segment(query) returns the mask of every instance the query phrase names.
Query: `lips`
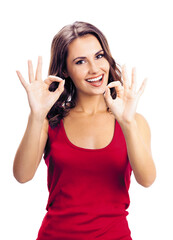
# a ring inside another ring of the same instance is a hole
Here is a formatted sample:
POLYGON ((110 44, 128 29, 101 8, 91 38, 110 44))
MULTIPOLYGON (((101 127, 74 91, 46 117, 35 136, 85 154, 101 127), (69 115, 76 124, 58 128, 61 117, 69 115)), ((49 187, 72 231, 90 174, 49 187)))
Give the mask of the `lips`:
POLYGON ((102 85, 104 77, 104 74, 100 75, 94 78, 89 78, 85 80, 91 85, 95 87, 98 87, 102 85))
POLYGON ((87 82, 94 82, 102 80, 103 76, 103 74, 99 76, 98 77, 86 79, 87 82))

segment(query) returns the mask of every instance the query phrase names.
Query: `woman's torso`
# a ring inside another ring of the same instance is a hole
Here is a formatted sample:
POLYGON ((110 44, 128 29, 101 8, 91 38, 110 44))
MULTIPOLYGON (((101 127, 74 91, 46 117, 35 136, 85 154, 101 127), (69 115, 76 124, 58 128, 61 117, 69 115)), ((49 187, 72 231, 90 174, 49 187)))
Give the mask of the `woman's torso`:
POLYGON ((70 113, 63 121, 66 134, 71 143, 79 147, 89 149, 100 149, 106 147, 111 141, 113 137, 115 125, 115 119, 113 115, 111 113, 107 112, 102 112, 95 114, 86 115, 85 113, 80 113, 73 111, 70 112, 70 113))
POLYGON ((126 210, 130 202, 128 192, 130 180, 131 169, 128 160, 125 140, 120 127, 110 113, 99 113, 98 115, 85 117, 82 115, 72 114, 67 117, 54 129, 49 128, 49 140, 50 150, 45 159, 48 169, 48 181, 49 197, 47 207, 48 211, 44 219, 38 235, 38 240, 52 240, 59 239, 64 240, 81 239, 113 239, 131 239, 129 230, 126 218, 127 212, 126 210))

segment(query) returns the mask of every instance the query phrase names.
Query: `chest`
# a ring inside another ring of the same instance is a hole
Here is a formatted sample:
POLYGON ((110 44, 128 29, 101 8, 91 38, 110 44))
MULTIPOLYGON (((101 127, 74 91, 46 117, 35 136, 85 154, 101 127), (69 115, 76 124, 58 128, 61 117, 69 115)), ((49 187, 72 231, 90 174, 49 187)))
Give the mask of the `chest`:
POLYGON ((79 147, 90 149, 98 149, 103 148, 110 144, 112 140, 114 135, 115 125, 115 120, 112 116, 108 115, 103 115, 101 116, 79 117, 78 118, 70 117, 70 116, 65 118, 63 122, 65 132, 67 137, 71 143, 79 147))

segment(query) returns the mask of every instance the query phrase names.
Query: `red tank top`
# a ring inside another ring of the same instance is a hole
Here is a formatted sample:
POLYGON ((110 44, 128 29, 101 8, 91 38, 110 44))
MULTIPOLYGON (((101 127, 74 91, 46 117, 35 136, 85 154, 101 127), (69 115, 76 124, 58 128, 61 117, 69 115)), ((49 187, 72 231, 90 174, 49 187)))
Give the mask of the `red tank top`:
POLYGON ((116 120, 115 124, 114 135, 111 142, 105 148, 97 149, 87 149, 76 146, 70 142, 66 134, 62 119, 60 123, 54 130, 49 127, 48 133, 49 151, 44 157, 48 170, 48 183, 49 197, 46 209, 47 211, 38 234, 37 240, 88 240, 92 239, 105 240, 112 239, 110 240, 122 239, 131 240, 130 232, 126 218, 128 213, 126 210, 130 203, 128 191, 130 183, 131 169, 128 158, 125 139, 120 126, 116 120))

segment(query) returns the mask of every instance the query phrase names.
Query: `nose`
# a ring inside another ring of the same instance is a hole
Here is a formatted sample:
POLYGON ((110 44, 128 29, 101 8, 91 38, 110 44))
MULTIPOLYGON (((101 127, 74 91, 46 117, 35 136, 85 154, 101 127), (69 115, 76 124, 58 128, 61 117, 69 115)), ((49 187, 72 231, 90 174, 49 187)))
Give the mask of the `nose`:
POLYGON ((98 72, 99 68, 96 63, 97 62, 93 61, 89 63, 89 69, 88 70, 89 74, 96 74, 98 72))

